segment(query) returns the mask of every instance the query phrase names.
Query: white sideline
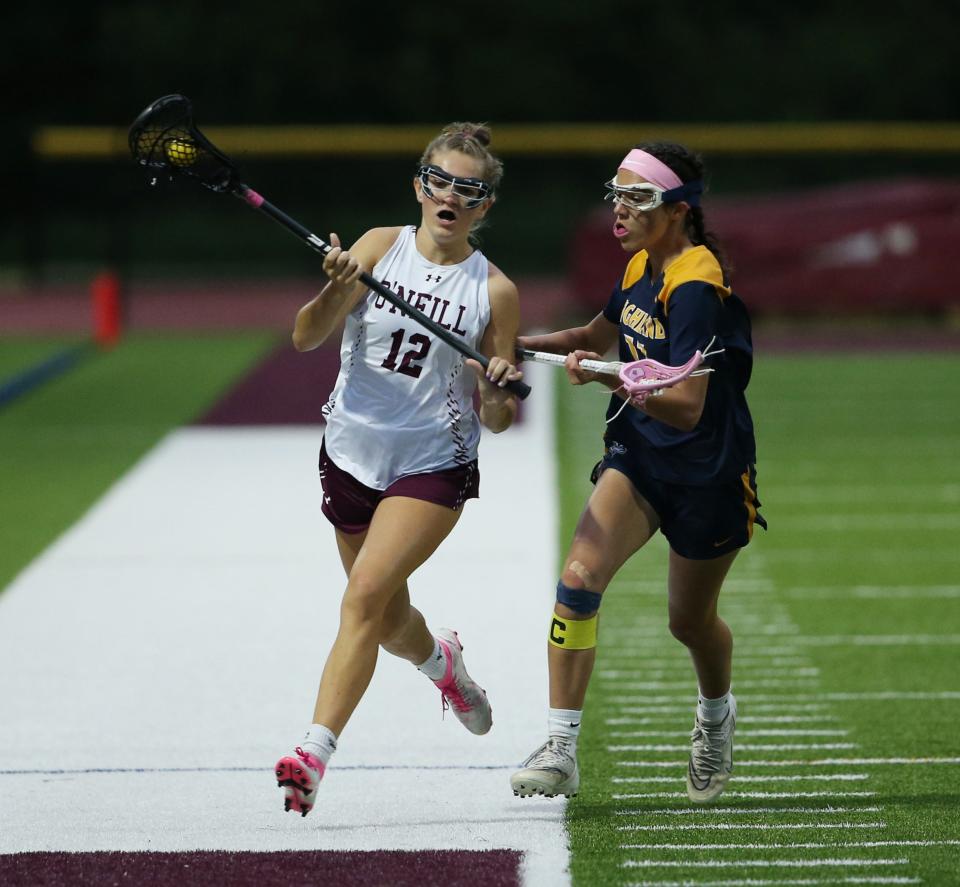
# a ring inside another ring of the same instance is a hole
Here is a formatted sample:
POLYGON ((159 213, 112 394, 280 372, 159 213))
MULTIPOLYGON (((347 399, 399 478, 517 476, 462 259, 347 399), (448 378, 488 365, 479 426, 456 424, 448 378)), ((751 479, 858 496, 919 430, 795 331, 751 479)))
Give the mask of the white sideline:
POLYGON ((411 595, 433 626, 459 630, 469 670, 490 693, 495 725, 487 737, 470 736, 449 713, 442 719, 440 693, 410 665, 383 654, 368 693, 344 734, 322 787, 317 809, 306 819, 285 813, 271 772, 274 761, 298 743, 310 719, 320 670, 336 631, 343 577, 330 526, 321 515, 316 463, 321 428, 182 429, 168 436, 112 487, 86 515, 15 579, 0 601, 0 853, 46 850, 515 849, 523 852, 526 887, 569 884, 565 802, 513 798, 508 782, 509 771, 545 738, 547 689, 544 647, 529 640, 542 634, 556 579, 552 369, 526 366, 534 392, 524 405, 525 421, 501 435, 485 434, 481 444, 481 500, 468 502, 463 518, 434 559, 411 578, 411 595))

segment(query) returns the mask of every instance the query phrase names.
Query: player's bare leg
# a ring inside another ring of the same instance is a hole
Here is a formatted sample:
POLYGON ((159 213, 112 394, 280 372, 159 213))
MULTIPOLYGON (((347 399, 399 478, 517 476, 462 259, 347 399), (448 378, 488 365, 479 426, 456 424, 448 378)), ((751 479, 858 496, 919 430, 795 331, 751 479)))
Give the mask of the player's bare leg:
POLYGON ((390 601, 412 573, 428 559, 457 523, 460 512, 432 503, 404 497, 393 497, 383 500, 378 506, 361 548, 353 563, 341 607, 340 627, 324 668, 314 714, 314 723, 323 724, 339 735, 365 692, 374 671, 381 637, 383 617, 390 601), (410 526, 418 527, 418 533, 409 533, 410 526))
MULTIPOLYGON (((652 508, 637 492, 626 476, 615 470, 607 470, 601 475, 580 519, 559 580, 566 588, 602 594, 612 578, 626 560, 649 540, 660 524, 652 508)), ((547 742, 533 752, 511 778, 514 795, 574 796, 579 788, 576 748, 584 700, 596 657, 594 624, 592 640, 585 640, 579 650, 548 643, 548 660, 550 679, 550 707, 547 742)), ((582 613, 557 601, 554 615, 566 625, 570 638, 586 631, 590 621, 596 622, 597 616, 582 613)))
POLYGON ((689 649, 699 685, 699 697, 695 722, 691 736, 692 748, 688 769, 687 786, 690 799, 699 803, 713 800, 724 790, 733 767, 733 738, 736 721, 736 701, 731 692, 733 638, 729 626, 718 616, 717 603, 722 584, 738 552, 736 551, 712 560, 693 560, 682 557, 671 550, 668 582, 670 625, 671 633, 689 649))
MULTIPOLYGON (((384 650, 410 662, 430 678, 442 693, 445 706, 451 707, 458 720, 471 732, 479 735, 488 732, 492 724, 492 711, 485 692, 467 673, 463 662, 462 645, 456 632, 442 628, 432 635, 422 614, 411 605, 408 586, 405 581, 389 600, 381 620, 379 643, 384 650)), ((348 578, 366 537, 366 532, 359 534, 346 534, 338 531, 337 537, 342 559, 348 578)))

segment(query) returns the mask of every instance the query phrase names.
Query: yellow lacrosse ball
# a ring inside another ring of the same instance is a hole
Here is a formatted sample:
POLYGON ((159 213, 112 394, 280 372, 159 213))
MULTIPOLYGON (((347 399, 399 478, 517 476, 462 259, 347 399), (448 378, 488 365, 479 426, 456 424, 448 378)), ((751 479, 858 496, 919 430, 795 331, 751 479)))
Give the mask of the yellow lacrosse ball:
POLYGON ((166 153, 168 161, 175 167, 188 167, 193 165, 197 160, 199 156, 199 151, 196 145, 193 141, 182 139, 171 139, 166 144, 166 153))

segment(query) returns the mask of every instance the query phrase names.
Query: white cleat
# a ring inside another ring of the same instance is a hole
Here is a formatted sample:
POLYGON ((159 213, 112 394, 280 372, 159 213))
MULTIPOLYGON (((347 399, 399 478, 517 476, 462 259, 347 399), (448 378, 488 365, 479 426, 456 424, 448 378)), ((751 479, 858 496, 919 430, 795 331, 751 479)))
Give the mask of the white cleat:
POLYGON ((546 743, 539 748, 524 761, 523 767, 512 775, 510 781, 515 796, 524 797, 536 795, 547 797, 562 795, 568 798, 575 797, 579 790, 579 773, 575 754, 571 752, 570 744, 558 736, 551 736, 546 743))
POLYGON ((492 710, 485 691, 470 677, 465 668, 462 655, 462 646, 455 631, 448 629, 441 629, 437 632, 436 637, 446 656, 447 668, 444 677, 434 683, 441 691, 445 705, 449 704, 458 720, 472 733, 479 735, 486 734, 492 727, 492 710))
POLYGON ((691 735, 692 746, 687 775, 688 798, 695 803, 707 803, 717 798, 724 790, 733 768, 733 741, 736 719, 736 701, 731 693, 729 700, 729 712, 723 721, 715 725, 708 725, 697 719, 691 735))

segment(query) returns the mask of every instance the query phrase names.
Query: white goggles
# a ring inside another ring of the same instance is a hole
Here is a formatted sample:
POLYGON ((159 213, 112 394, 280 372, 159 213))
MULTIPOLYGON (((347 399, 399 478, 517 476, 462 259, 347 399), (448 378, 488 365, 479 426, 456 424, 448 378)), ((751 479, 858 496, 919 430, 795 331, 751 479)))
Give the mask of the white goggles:
POLYGON ((480 179, 474 178, 452 176, 439 167, 431 165, 418 168, 418 177, 424 194, 429 198, 440 201, 451 193, 462 201, 465 208, 470 209, 477 207, 491 196, 492 190, 489 184, 480 179))
POLYGON ((620 204, 631 210, 646 212, 652 211, 664 203, 686 202, 692 207, 699 206, 703 186, 700 180, 691 181, 673 189, 665 190, 651 183, 641 183, 630 185, 620 185, 615 178, 604 184, 607 191, 605 200, 620 204))
POLYGON ((632 210, 647 212, 654 210, 663 203, 664 190, 650 183, 643 183, 631 185, 619 185, 615 178, 605 184, 607 191, 605 200, 620 204, 632 210))

